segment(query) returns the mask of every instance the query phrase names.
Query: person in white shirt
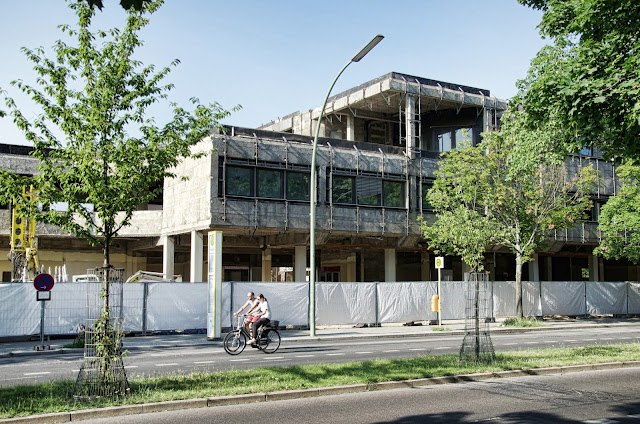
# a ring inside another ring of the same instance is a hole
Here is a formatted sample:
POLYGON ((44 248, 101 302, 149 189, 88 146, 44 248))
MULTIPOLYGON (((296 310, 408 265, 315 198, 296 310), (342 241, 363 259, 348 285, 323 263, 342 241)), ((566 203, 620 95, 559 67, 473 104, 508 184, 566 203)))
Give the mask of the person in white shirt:
MULTIPOLYGON (((258 311, 259 304, 259 300, 255 297, 254 292, 248 292, 247 296, 248 300, 245 303, 239 310, 234 313, 234 317, 238 315, 244 310, 248 307, 247 315, 250 315, 258 311)), ((251 320, 251 316, 247 316, 244 321, 244 324, 248 332, 252 330, 250 330, 251 320)))
POLYGON ((254 318, 252 330, 252 338, 250 341, 251 344, 256 344, 257 332, 259 327, 266 324, 270 322, 271 313, 267 299, 262 295, 264 294, 259 294, 258 298, 259 302, 259 312, 255 315, 257 316, 257 320, 254 318))

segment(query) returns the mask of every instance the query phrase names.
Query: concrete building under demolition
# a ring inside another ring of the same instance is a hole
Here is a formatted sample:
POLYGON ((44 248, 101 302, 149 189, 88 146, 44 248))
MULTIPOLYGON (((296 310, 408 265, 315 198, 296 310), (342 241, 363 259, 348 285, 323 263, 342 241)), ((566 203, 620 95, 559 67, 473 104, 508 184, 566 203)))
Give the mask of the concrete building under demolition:
MULTIPOLYGON (((304 281, 308 279, 309 229, 309 201, 316 201, 316 260, 318 281, 421 281, 437 279, 433 257, 421 236, 418 216, 434 219, 425 195, 433 183, 440 153, 453 149, 462 142, 479 143, 482 131, 497 129, 507 103, 492 96, 488 90, 416 77, 392 72, 329 98, 320 130, 317 157, 317 197, 311 200, 309 185, 312 144, 321 109, 293 113, 256 129, 229 126, 224 133, 214 134, 198 143, 195 150, 209 153, 197 159, 187 159, 177 168, 177 174, 189 178, 165 180, 163 196, 154 203, 140 206, 129 227, 121 232, 110 255, 114 266, 124 268, 126 276, 140 270, 182 275, 184 281, 202 281, 206 265, 206 232, 213 230, 223 231, 223 268, 225 281, 304 281)), ((620 188, 613 165, 587 150, 567 158, 571 170, 591 163, 604 177, 604 184, 595 195, 591 219, 569 230, 551 233, 547 249, 539 252, 523 271, 523 281, 613 281, 638 280, 639 268, 625 261, 608 261, 591 255, 600 238, 596 223, 600 206, 620 188)), ((58 229, 38 224, 37 231, 40 262, 47 267, 66 265, 69 274, 81 274, 102 263, 102 252, 58 229)), ((25 146, 0 145, 0 167, 24 174, 35 174, 37 164, 25 146)), ((492 280, 502 281, 515 279, 515 258, 505 249, 498 246, 486 254, 486 267, 492 280)), ((8 257, 11 226, 10 205, 0 206, 0 258, 8 257)), ((466 267, 459 258, 446 257, 444 279, 462 280, 466 267)), ((0 261, 3 282, 10 279, 11 263, 4 259, 0 261)))

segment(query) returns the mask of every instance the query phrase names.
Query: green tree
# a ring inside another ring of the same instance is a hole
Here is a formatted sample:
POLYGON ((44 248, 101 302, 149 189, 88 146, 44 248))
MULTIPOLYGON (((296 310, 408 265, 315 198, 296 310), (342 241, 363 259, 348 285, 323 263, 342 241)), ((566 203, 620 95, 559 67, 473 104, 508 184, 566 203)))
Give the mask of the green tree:
MULTIPOLYGON (((48 57, 43 48, 22 50, 39 75, 35 85, 18 80, 11 82, 13 86, 30 97, 43 112, 32 122, 24 115, 6 91, 2 91, 8 111, 0 110, 0 116, 9 116, 33 145, 32 156, 39 160, 38 175, 22 176, 7 170, 0 172, 0 204, 16 200, 17 213, 45 223, 55 225, 102 248, 104 269, 110 268, 110 246, 122 228, 130 224, 133 213, 139 206, 161 195, 163 179, 175 177, 171 170, 185 158, 191 156, 191 148, 210 133, 229 112, 216 103, 203 105, 193 98, 193 111, 171 104, 172 118, 161 128, 146 116, 148 107, 166 99, 172 84, 162 84, 162 80, 170 73, 169 66, 157 71, 153 65, 145 66, 134 58, 135 50, 143 44, 138 34, 149 21, 147 16, 161 7, 162 1, 145 2, 141 11, 129 9, 125 30, 118 29, 90 31, 95 9, 87 3, 69 0, 69 6, 78 16, 78 26, 60 25, 63 33, 71 39, 70 43, 60 40, 55 43, 54 54, 48 57), (31 201, 22 198, 22 187, 28 187, 38 195, 31 201), (62 203, 68 205, 65 211, 57 211, 51 206, 62 203)), ((104 332, 104 355, 117 353, 109 343, 110 331, 109 284, 105 270, 102 294, 104 305, 99 323, 104 332)), ((100 370, 108 381, 109 358, 100 370)), ((171 66, 179 64, 176 59, 171 66)))
POLYGON ((619 192, 608 200, 606 204, 601 208, 599 219, 599 227, 603 237, 601 244, 595 249, 594 253, 599 254, 608 259, 615 259, 626 258, 637 264, 640 259, 640 187, 638 183, 640 179, 640 166, 635 162, 631 161, 619 167, 616 174, 622 179, 622 185, 619 192))
POLYGON ((585 219, 587 210, 591 207, 590 194, 597 183, 598 174, 589 166, 581 168, 575 175, 569 175, 565 161, 560 161, 557 155, 539 152, 549 152, 544 147, 553 143, 558 132, 562 132, 553 123, 544 128, 529 130, 523 127, 522 112, 504 114, 501 131, 485 133, 483 143, 478 147, 487 151, 486 157, 492 168, 489 185, 492 189, 485 205, 491 218, 497 221, 500 228, 496 243, 506 247, 515 255, 516 311, 518 317, 523 317, 522 296, 522 266, 532 259, 532 254, 545 244, 545 240, 550 231, 569 229, 585 219))
POLYGON ((523 316, 522 301, 522 265, 532 259, 532 253, 543 244, 548 231, 570 228, 580 222, 590 205, 589 195, 590 189, 596 181, 596 173, 589 167, 581 169, 578 175, 569 177, 563 163, 554 155, 539 154, 543 146, 554 141, 555 127, 532 132, 523 127, 523 122, 517 114, 505 114, 501 132, 483 133, 484 141, 476 147, 467 147, 450 152, 444 156, 432 189, 428 193, 428 200, 433 205, 437 221, 432 225, 422 224, 423 233, 430 246, 446 253, 459 255, 474 270, 482 270, 485 248, 495 244, 507 247, 516 256, 516 306, 518 318, 523 316), (539 144, 537 149, 530 148, 534 142, 539 144))
POLYGON ((527 78, 519 82, 519 94, 513 99, 513 103, 524 107, 529 117, 528 122, 531 127, 556 121, 566 130, 562 138, 556 139, 555 148, 562 153, 579 151, 584 144, 600 149, 609 158, 629 157, 640 158, 640 36, 640 2, 633 0, 517 0, 522 4, 543 11, 543 17, 539 27, 543 35, 551 38, 554 45, 543 48, 532 62, 527 78))
POLYGON ((427 193, 429 203, 435 215, 435 222, 427 218, 421 217, 421 230, 429 246, 438 254, 461 256, 462 260, 475 272, 483 270, 484 254, 487 248, 495 242, 498 230, 497 223, 485 213, 485 204, 491 190, 489 186, 491 172, 487 158, 479 148, 467 147, 453 150, 443 154, 432 188, 427 193))

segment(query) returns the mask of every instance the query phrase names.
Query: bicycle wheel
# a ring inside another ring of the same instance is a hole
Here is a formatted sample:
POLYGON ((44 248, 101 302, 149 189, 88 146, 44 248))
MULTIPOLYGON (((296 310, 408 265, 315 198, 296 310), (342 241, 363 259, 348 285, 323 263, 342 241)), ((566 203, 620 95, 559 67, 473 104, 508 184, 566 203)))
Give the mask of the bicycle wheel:
POLYGON ((224 349, 228 354, 233 355, 238 355, 243 351, 246 346, 247 341, 245 336, 242 332, 238 331, 234 331, 227 334, 223 341, 223 345, 224 349))
POLYGON ((274 329, 268 329, 263 333, 264 340, 261 341, 261 348, 263 352, 267 354, 274 353, 279 347, 281 342, 281 338, 279 332, 274 329))

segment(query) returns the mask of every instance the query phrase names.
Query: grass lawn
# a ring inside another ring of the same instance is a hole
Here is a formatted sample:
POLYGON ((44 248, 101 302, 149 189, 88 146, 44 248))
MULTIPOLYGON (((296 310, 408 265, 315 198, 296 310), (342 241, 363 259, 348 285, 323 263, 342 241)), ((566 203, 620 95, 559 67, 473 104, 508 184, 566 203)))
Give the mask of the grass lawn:
POLYGON ((640 360, 640 343, 571 348, 559 348, 496 353, 496 360, 491 364, 460 364, 457 355, 423 356, 411 359, 387 360, 265 368, 204 373, 196 373, 184 376, 177 376, 134 379, 130 381, 131 394, 125 398, 116 400, 102 399, 82 402, 73 400, 74 381, 60 381, 35 385, 0 388, 0 418, 5 418, 100 407, 206 397, 334 386, 363 383, 371 383, 484 372, 609 362, 640 360))

